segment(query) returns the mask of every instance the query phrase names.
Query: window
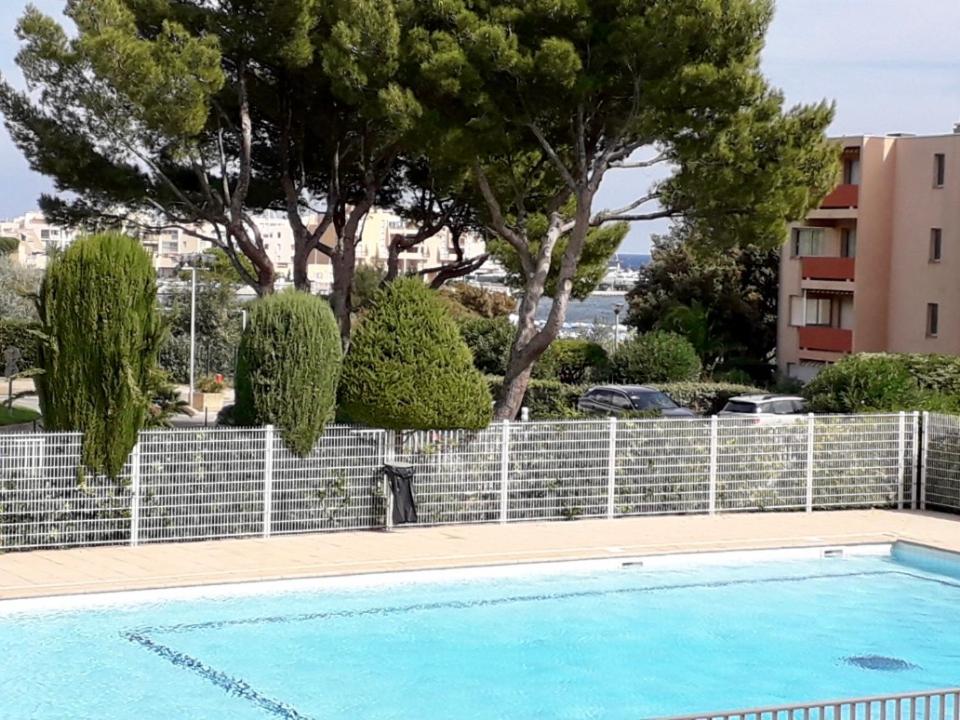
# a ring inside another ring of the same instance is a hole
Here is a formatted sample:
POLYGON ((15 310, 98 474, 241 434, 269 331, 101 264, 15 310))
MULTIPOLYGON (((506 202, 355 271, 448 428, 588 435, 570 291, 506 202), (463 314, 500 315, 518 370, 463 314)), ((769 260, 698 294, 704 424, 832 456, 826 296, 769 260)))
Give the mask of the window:
POLYGON ((806 304, 806 326, 830 326, 832 314, 832 301, 828 298, 824 298, 808 297, 806 304))
POLYGON ((618 392, 613 392, 611 395, 611 404, 616 408, 628 410, 632 409, 631 401, 624 395, 618 392))
POLYGON ((940 188, 944 186, 945 182, 945 154, 939 153, 934 155, 934 187, 940 188))
POLYGON ((40 231, 41 239, 48 239, 51 237, 50 230, 45 229, 40 231))
POLYGON ((927 322, 926 335, 929 337, 937 337, 939 328, 939 305, 934 303, 927 304, 927 322))
POLYGON ((849 185, 860 185, 860 162, 859 158, 851 158, 845 160, 843 164, 843 183, 849 185))
POLYGON ((846 228, 841 231, 841 257, 848 258, 856 258, 857 233, 856 229, 846 229, 846 228))
POLYGON ((939 263, 942 258, 942 228, 932 228, 930 234, 929 261, 932 263, 939 263))
POLYGON ((649 392, 632 393, 630 397, 633 403, 633 407, 638 410, 659 409, 673 409, 677 407, 670 397, 661 392, 649 392))
POLYGON ((796 228, 793 232, 793 255, 796 257, 815 256, 819 256, 823 254, 823 245, 824 233, 823 229, 817 228, 796 228))

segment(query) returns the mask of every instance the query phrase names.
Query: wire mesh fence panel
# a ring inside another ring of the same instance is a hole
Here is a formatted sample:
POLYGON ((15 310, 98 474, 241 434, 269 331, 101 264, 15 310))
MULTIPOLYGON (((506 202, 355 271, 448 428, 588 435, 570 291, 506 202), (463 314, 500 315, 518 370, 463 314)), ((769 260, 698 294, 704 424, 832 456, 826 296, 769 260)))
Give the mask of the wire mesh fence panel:
POLYGON ((414 490, 418 509, 419 522, 424 524, 478 523, 500 520, 500 499, 503 430, 501 426, 492 426, 480 432, 458 430, 442 431, 422 431, 410 433, 391 433, 386 442, 399 444, 396 448, 387 447, 387 453, 398 461, 412 464, 415 468, 414 490))
POLYGON ((925 439, 925 503, 927 507, 960 510, 960 417, 936 414, 929 414, 924 425, 925 439))
POLYGON ((82 436, 78 433, 0 434, 0 550, 51 547, 65 547, 123 543, 128 541, 130 525, 129 467, 116 479, 99 476, 83 468, 81 460, 82 436))
POLYGON ((589 420, 585 421, 520 423, 512 425, 509 435, 507 509, 507 520, 570 519, 602 516, 607 513, 610 425, 608 420, 589 420))
POLYGON ((722 417, 718 423, 717 440, 717 485, 716 508, 722 512, 738 511, 802 509, 806 507, 807 487, 806 473, 808 442, 808 428, 806 418, 786 416, 773 422, 759 422, 753 418, 722 417))
POLYGON ((816 416, 813 425, 812 469, 813 507, 817 509, 835 509, 853 507, 895 507, 901 504, 908 506, 912 496, 913 477, 916 471, 914 465, 914 417, 904 415, 816 416))
POLYGON ((384 525, 384 507, 381 478, 384 461, 385 431, 363 430, 346 426, 329 426, 310 455, 302 458, 288 451, 278 433, 274 438, 270 520, 270 534, 287 534, 334 530, 365 529, 384 525))
POLYGON ((262 533, 264 514, 265 429, 221 428, 217 429, 148 431, 140 435, 140 460, 139 541, 149 542, 247 536, 262 533))
POLYGON ((619 516, 665 514, 704 513, 710 509, 711 420, 681 420, 630 420, 617 422, 614 447, 615 477, 614 514, 619 516))

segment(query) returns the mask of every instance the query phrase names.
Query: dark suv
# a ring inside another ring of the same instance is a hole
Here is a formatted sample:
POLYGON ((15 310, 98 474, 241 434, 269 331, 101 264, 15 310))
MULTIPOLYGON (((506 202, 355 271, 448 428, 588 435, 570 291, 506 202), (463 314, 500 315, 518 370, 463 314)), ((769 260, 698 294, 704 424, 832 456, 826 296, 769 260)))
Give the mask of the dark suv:
POLYGON ((578 409, 583 412, 607 415, 618 415, 641 411, 659 410, 664 417, 675 418, 686 418, 695 417, 695 413, 688 409, 679 406, 666 394, 653 388, 642 386, 610 385, 593 387, 578 400, 578 409))

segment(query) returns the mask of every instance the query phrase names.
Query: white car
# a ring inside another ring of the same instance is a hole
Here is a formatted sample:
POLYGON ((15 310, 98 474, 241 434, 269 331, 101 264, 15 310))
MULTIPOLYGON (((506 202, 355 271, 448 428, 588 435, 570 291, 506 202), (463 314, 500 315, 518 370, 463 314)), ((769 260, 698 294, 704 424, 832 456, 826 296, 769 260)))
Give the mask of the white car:
POLYGON ((797 422, 807 411, 806 402, 802 397, 796 396, 768 395, 745 395, 731 398, 720 412, 719 416, 730 417, 739 417, 753 419, 755 424, 791 424, 797 422))

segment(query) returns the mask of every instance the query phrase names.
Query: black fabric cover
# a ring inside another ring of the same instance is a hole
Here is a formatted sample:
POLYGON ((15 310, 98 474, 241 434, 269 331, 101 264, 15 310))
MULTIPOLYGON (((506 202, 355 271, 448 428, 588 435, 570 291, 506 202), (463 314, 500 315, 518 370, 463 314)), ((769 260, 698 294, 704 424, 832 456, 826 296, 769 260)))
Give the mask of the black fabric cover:
POLYGON ((385 465, 384 470, 388 477, 393 498, 393 525, 418 523, 416 504, 413 494, 413 480, 415 472, 415 467, 411 465, 385 465))

